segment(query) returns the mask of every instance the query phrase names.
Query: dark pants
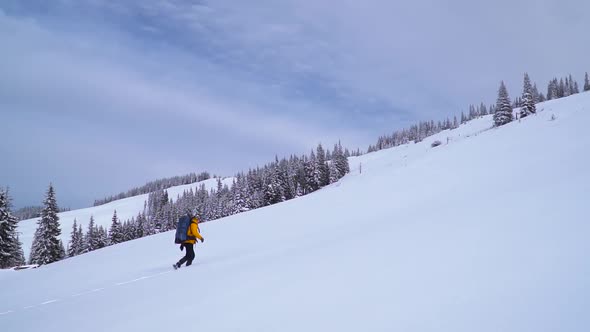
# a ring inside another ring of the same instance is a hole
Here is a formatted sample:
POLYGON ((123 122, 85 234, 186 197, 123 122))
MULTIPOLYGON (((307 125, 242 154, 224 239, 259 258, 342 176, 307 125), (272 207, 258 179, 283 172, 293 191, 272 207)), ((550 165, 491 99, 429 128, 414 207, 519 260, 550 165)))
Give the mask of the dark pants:
POLYGON ((190 266, 195 257, 194 248, 194 244, 183 244, 184 248, 185 248, 186 252, 185 256, 177 263, 179 267, 180 266, 186 262, 186 266, 190 266))

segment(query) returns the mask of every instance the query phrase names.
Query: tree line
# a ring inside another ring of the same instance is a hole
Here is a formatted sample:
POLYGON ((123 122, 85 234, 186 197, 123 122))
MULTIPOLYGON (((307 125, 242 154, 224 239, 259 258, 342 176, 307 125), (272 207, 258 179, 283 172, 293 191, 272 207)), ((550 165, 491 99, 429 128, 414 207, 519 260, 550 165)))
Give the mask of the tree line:
MULTIPOLYGON (((537 113, 535 104, 542 101, 557 99, 580 93, 578 83, 573 79, 571 74, 568 76, 560 79, 554 78, 548 82, 546 97, 541 93, 536 90, 536 85, 531 85, 531 81, 528 74, 524 73, 522 95, 511 104, 505 84, 502 80, 499 87, 496 105, 496 109, 493 116, 494 126, 501 126, 514 120, 515 115, 512 108, 521 108, 516 115, 517 118, 523 118, 537 113)), ((583 89, 583 92, 590 91, 590 83, 588 74, 586 71, 583 89)))
MULTIPOLYGON (((20 221, 21 220, 25 220, 40 217, 43 206, 27 206, 14 211, 13 215, 20 221)), ((60 206, 60 212, 66 212, 72 210, 69 208, 61 208, 60 206)))
POLYGON ((194 183, 206 180, 212 178, 208 172, 202 172, 198 174, 192 173, 186 175, 160 179, 149 182, 142 186, 133 188, 125 192, 122 192, 118 194, 109 196, 102 199, 98 199, 94 201, 93 206, 99 206, 113 201, 148 193, 158 190, 165 189, 172 187, 194 183))
MULTIPOLYGON (((502 81, 498 93, 498 97, 495 105, 486 106, 483 102, 476 106, 470 104, 468 113, 461 112, 460 121, 456 116, 438 121, 423 121, 406 128, 394 131, 392 134, 379 136, 375 144, 369 145, 367 152, 372 152, 413 142, 419 142, 428 137, 448 129, 454 129, 465 123, 481 116, 492 114, 495 126, 503 125, 513 120, 512 112, 513 108, 521 108, 518 117, 525 117, 536 112, 535 103, 566 97, 580 92, 578 83, 573 78, 571 74, 560 79, 554 78, 549 81, 546 94, 539 92, 536 83, 532 83, 526 72, 523 79, 523 88, 522 95, 510 100, 505 84, 502 81)), ((590 91, 590 79, 586 71, 584 82, 583 91, 590 91)))

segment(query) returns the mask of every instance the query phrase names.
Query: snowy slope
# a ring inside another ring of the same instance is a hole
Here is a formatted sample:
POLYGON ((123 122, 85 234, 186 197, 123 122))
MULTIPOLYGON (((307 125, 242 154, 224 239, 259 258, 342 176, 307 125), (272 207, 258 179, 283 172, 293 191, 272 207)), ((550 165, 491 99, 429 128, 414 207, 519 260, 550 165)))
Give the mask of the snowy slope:
POLYGON ((201 225, 206 242, 197 246, 197 265, 172 272, 170 265, 181 256, 170 232, 106 248, 36 269, 0 274, 0 331, 103 331, 163 331, 173 329, 193 331, 586 331, 590 330, 590 253, 589 193, 590 133, 585 129, 590 120, 590 92, 539 105, 542 113, 500 128, 485 130, 492 123, 489 117, 470 122, 456 130, 443 132, 420 143, 386 150, 351 159, 352 173, 327 189, 287 202, 201 225), (436 139, 446 142, 448 136, 451 143, 430 149, 430 142, 436 139))
MULTIPOLYGON (((78 224, 82 225, 85 233, 91 216, 93 216, 97 225, 101 225, 107 228, 111 225, 114 211, 116 210, 119 219, 123 221, 136 217, 144 208, 144 204, 148 199, 148 194, 145 194, 114 201, 103 205, 59 213, 60 223, 62 232, 61 237, 64 246, 68 243, 74 219, 76 219, 78 224)), ((26 259, 28 259, 35 230, 37 226, 38 218, 19 221, 20 240, 22 241, 26 259)), ((217 187, 217 179, 213 178, 207 180, 191 184, 172 187, 167 189, 168 195, 171 199, 175 200, 186 191, 198 189, 203 183, 207 190, 217 187)), ((233 177, 222 178, 222 183, 230 186, 233 181, 233 177)), ((59 192, 57 192, 58 204, 59 202, 59 192)))

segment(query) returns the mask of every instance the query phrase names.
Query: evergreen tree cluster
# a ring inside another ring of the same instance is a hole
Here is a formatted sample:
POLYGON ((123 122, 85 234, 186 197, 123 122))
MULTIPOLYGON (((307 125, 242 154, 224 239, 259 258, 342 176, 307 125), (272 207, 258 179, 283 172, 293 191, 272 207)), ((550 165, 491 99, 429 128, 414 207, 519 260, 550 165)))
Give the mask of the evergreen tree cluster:
POLYGON ((166 189, 171 187, 189 184, 206 180, 212 178, 208 172, 203 172, 199 174, 191 173, 187 175, 160 179, 149 182, 141 187, 137 187, 121 193, 101 199, 95 201, 93 206, 99 206, 116 200, 149 193, 157 190, 166 189))
POLYGON ((88 232, 84 233, 81 225, 77 225, 77 221, 75 219, 71 233, 67 251, 68 258, 116 244, 143 237, 144 236, 158 233, 155 229, 152 231, 146 231, 145 226, 148 224, 144 213, 139 213, 137 217, 121 223, 115 211, 112 220, 111 226, 108 232, 103 226, 97 226, 92 215, 90 218, 87 231, 88 232))
MULTIPOLYGON (((494 126, 500 126, 513 121, 513 108, 520 108, 519 117, 523 118, 529 115, 537 113, 535 103, 543 102, 547 100, 557 99, 579 93, 578 83, 574 80, 571 74, 566 77, 560 79, 554 78, 549 82, 547 90, 547 96, 545 96, 537 90, 536 84, 531 84, 531 80, 526 72, 524 75, 522 96, 515 99, 511 106, 506 88, 503 81, 498 92, 498 97, 496 105, 496 110, 494 114, 494 126)), ((584 88, 590 90, 590 83, 588 80, 588 75, 586 72, 584 88)))
POLYGON ((178 218, 188 212, 196 214, 204 221, 214 220, 242 212, 286 201, 315 191, 338 180, 350 171, 348 160, 350 153, 338 143, 334 147, 332 151, 325 151, 321 144, 307 155, 278 159, 262 167, 251 169, 246 173, 238 173, 230 187, 217 178, 217 187, 208 191, 203 184, 196 190, 186 191, 173 202, 169 199, 166 191, 162 190, 151 193, 148 197, 147 208, 147 220, 146 235, 175 229, 178 218))
MULTIPOLYGON (((41 212, 44 208, 41 206, 27 206, 14 211, 13 215, 20 221, 21 220, 25 220, 30 219, 37 218, 41 216, 41 212)), ((65 212, 70 211, 70 208, 60 208, 60 212, 65 212)))
POLYGON ((278 159, 262 167, 251 169, 246 173, 238 173, 230 186, 223 183, 221 178, 217 178, 217 187, 208 191, 203 184, 195 190, 190 189, 177 197, 173 202, 165 189, 159 189, 150 193, 144 206, 144 210, 135 217, 121 223, 115 211, 109 231, 96 226, 92 216, 85 236, 81 227, 74 224, 68 246, 68 256, 70 257, 111 245, 175 229, 179 218, 188 213, 198 215, 201 221, 208 221, 282 202, 310 193, 337 181, 350 171, 347 157, 361 154, 358 150, 352 154, 339 143, 331 150, 326 151, 321 144, 307 155, 278 159))
POLYGON ((11 212, 11 205, 8 190, 0 189, 0 268, 3 269, 18 266, 25 263, 24 255, 17 231, 17 219, 11 212))
MULTIPOLYGON (((466 115, 464 112, 461 112, 460 124, 463 124, 467 122, 485 115, 492 114, 495 112, 495 105, 491 105, 488 107, 482 102, 479 106, 471 105, 469 107, 469 111, 466 115)), ((452 127, 442 127, 441 130, 454 129, 458 127, 454 122, 452 127)))
MULTIPOLYGON (((545 96, 542 92, 539 92, 535 83, 527 88, 527 83, 525 82, 523 89, 523 95, 515 98, 512 104, 512 108, 519 108, 524 106, 527 100, 525 96, 525 92, 527 90, 535 104, 536 103, 543 102, 547 100, 545 96)), ((524 80, 529 82, 530 86, 530 80, 527 73, 525 73, 525 78, 524 80)))
MULTIPOLYGON (((523 91, 522 96, 516 97, 511 103, 503 81, 498 91, 498 98, 496 104, 487 107, 482 103, 478 106, 470 105, 468 113, 462 112, 458 123, 456 115, 452 121, 448 118, 435 124, 434 121, 425 121, 404 129, 395 131, 390 135, 379 136, 376 144, 369 146, 367 152, 372 152, 405 144, 412 142, 420 142, 425 138, 447 129, 455 129, 461 124, 484 115, 493 114, 494 125, 499 126, 513 121, 513 108, 521 108, 519 114, 521 118, 536 113, 536 108, 535 104, 544 101, 568 96, 574 94, 579 93, 578 83, 570 76, 558 80, 555 78, 549 82, 547 96, 538 91, 536 83, 532 83, 527 73, 524 76, 523 91)), ((584 91, 590 91, 590 80, 587 72, 585 76, 584 91)))
MULTIPOLYGON (((547 100, 551 100, 566 97, 580 92, 579 90, 578 83, 573 79, 571 73, 569 76, 559 79, 555 78, 550 81, 548 85, 547 92, 547 100)), ((587 72, 586 74, 586 80, 587 78, 587 72)))
POLYGON ((395 131, 390 135, 379 136, 376 144, 368 147, 367 152, 372 152, 394 147, 412 142, 419 142, 428 137, 438 133, 444 130, 458 128, 460 124, 463 124, 473 119, 490 114, 495 113, 495 105, 487 106, 483 102, 478 105, 468 105, 469 113, 461 112, 459 121, 455 115, 452 120, 448 117, 444 120, 436 122, 432 121, 425 121, 400 130, 395 131))
MULTIPOLYGON (((447 129, 453 129, 459 127, 459 122, 455 116, 452 122, 448 117, 446 120, 437 122, 431 121, 420 122, 417 124, 404 129, 395 131, 390 135, 384 135, 379 137, 375 145, 370 145, 367 150, 368 153, 377 151, 409 143, 410 142, 419 142, 428 137, 447 129)), ((461 123, 465 122, 473 116, 479 116, 480 112, 487 111, 484 105, 484 109, 476 108, 478 112, 470 110, 470 114, 468 118, 463 112, 461 118, 461 123)))

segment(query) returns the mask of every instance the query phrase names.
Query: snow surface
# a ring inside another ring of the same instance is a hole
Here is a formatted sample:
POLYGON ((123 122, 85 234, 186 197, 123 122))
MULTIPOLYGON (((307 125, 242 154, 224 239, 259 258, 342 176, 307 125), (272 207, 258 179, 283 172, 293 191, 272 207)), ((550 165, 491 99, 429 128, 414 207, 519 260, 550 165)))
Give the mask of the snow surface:
MULTIPOLYGON (((145 202, 147 202, 149 194, 144 194, 110 202, 103 205, 64 212, 58 214, 62 233, 61 238, 65 247, 70 239, 73 223, 76 218, 77 224, 83 225, 83 231, 87 233, 87 227, 92 215, 97 226, 102 225, 108 230, 112 222, 112 217, 116 209, 119 220, 124 221, 136 216, 143 211, 145 202)), ((26 258, 28 259, 34 235, 39 218, 34 218, 25 220, 19 222, 20 239, 23 244, 23 248, 26 258)), ((203 184, 208 191, 213 188, 217 188, 217 179, 214 178, 191 184, 177 186, 166 189, 168 193, 169 198, 174 201, 186 191, 198 189, 203 184)), ((231 186, 234 179, 233 177, 222 178, 222 183, 231 186)), ((59 191, 56 193, 59 205, 59 191)))
POLYGON ((195 331, 590 331, 589 189, 590 107, 590 92, 538 105, 540 114, 491 130, 491 116, 475 120, 455 130, 443 132, 418 143, 351 158, 352 172, 337 183, 315 193, 294 200, 203 224, 201 228, 206 243, 196 245, 196 265, 173 272, 171 265, 183 255, 173 243, 173 231, 106 248, 32 270, 0 272, 0 331, 164 331, 172 329, 195 331), (430 142, 441 139, 443 145, 431 149, 430 142))

